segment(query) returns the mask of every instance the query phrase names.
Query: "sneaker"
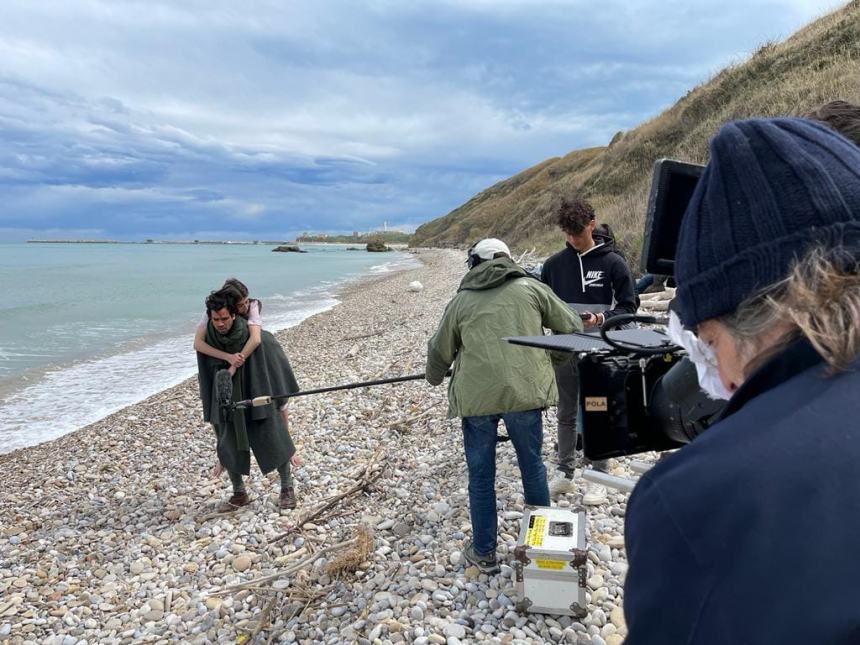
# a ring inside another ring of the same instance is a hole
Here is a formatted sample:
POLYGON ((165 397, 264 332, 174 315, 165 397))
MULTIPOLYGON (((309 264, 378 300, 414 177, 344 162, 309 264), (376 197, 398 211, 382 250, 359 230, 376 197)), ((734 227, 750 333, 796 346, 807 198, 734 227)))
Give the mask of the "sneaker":
POLYGON ((578 464, 584 469, 590 469, 598 472, 609 473, 609 460, 597 460, 593 461, 587 458, 583 455, 581 455, 578 464))
POLYGON ((558 474, 549 484, 549 491, 552 498, 562 494, 572 493, 576 491, 576 486, 572 477, 562 474, 558 474))
POLYGON ((582 504, 589 506, 596 506, 607 502, 607 492, 605 487, 601 485, 590 483, 582 499, 582 504))
POLYGON ((609 472, 609 460, 599 460, 591 462, 592 469, 598 472, 607 473, 609 472))
POLYGON ((251 500, 250 496, 244 491, 239 493, 235 493, 227 500, 221 503, 216 509, 218 513, 227 513, 235 511, 244 506, 250 504, 251 500))
POLYGON ((283 489, 281 491, 278 504, 280 509, 295 509, 297 506, 297 499, 295 493, 294 487, 290 486, 283 489))
POLYGON ((500 570, 495 553, 484 555, 478 554, 474 549, 472 542, 468 541, 464 547, 463 552, 464 557, 469 563, 477 568, 482 572, 488 574, 498 573, 500 570))

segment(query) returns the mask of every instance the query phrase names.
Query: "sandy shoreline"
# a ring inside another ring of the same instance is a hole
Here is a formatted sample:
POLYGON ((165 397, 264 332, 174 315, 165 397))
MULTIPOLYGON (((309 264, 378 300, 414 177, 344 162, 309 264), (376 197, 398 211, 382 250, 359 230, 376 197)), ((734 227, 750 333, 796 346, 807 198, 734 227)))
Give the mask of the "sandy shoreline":
MULTIPOLYGON (((445 390, 418 382, 300 398, 292 404, 292 431, 306 464, 296 474, 300 508, 281 515, 273 504, 278 488, 276 479, 252 472, 249 489, 256 501, 245 511, 225 517, 210 518, 212 507, 228 493, 228 483, 207 478, 214 458, 213 431, 202 423, 194 378, 54 441, 0 455, 7 482, 0 495, 0 642, 22 643, 232 642, 262 624, 261 641, 456 643, 460 641, 619 643, 625 632, 619 606, 626 564, 621 543, 624 497, 610 495, 609 503, 589 510, 591 615, 580 623, 567 618, 520 616, 513 611, 511 568, 489 579, 463 567, 460 547, 469 529, 465 472, 458 421, 445 420, 445 390), (374 528, 374 551, 357 572, 338 579, 326 573, 324 557, 290 578, 289 587, 247 590, 217 598, 208 595, 225 586, 277 573, 309 552, 354 537, 361 522, 374 528), (274 539, 324 500, 355 485, 360 469, 376 454, 383 469, 369 490, 343 501, 286 540, 273 544, 274 539)), ((348 284, 338 297, 341 304, 277 334, 287 349, 302 389, 423 372, 426 343, 465 270, 460 252, 422 252, 423 267, 348 284), (406 290, 413 279, 424 283, 420 294, 406 290)), ((514 543, 522 500, 512 448, 499 449, 497 484, 504 519, 500 520, 500 555, 514 543)), ((550 462, 554 421, 551 413, 546 425, 545 456, 550 462)), ((576 504, 581 496, 573 494, 559 504, 576 504)))

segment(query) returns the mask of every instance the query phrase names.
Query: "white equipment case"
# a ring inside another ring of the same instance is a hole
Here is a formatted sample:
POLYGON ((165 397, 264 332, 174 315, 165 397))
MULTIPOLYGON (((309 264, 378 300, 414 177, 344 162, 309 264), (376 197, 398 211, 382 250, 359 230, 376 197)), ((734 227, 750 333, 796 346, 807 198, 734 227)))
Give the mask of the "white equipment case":
POLYGON ((576 509, 525 506, 519 537, 513 562, 518 600, 517 608, 521 613, 525 612, 583 617, 587 614, 586 601, 587 557, 585 537, 586 516, 584 511, 576 509))

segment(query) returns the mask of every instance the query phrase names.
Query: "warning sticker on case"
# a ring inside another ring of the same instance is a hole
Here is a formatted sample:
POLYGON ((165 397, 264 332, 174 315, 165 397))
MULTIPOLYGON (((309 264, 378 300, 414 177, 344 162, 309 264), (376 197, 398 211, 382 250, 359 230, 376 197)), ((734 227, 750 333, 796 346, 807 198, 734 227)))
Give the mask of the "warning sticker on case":
POLYGON ((529 518, 529 525, 525 539, 525 544, 534 547, 539 547, 543 545, 543 540, 546 522, 546 517, 539 515, 534 515, 529 518))
POLYGON ((552 560, 538 559, 535 561, 537 567, 541 569, 562 570, 565 566, 566 562, 564 561, 552 560))

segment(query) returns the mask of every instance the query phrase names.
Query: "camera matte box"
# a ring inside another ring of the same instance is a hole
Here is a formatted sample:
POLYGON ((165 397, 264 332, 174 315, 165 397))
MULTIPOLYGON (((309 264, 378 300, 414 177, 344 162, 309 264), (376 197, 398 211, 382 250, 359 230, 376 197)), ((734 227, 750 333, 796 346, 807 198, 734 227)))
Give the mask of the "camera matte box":
POLYGON ((658 420, 654 418, 649 405, 657 383, 679 359, 677 354, 647 356, 642 363, 639 357, 631 356, 614 357, 609 361, 596 354, 583 355, 578 364, 583 427, 584 455, 591 460, 599 460, 630 455, 648 451, 673 449, 683 446, 665 435, 658 420))
POLYGON ((574 509, 526 506, 513 560, 517 598, 517 609, 522 613, 536 613, 573 616, 581 619, 587 614, 586 603, 587 556, 585 537, 586 516, 584 510, 574 509))

